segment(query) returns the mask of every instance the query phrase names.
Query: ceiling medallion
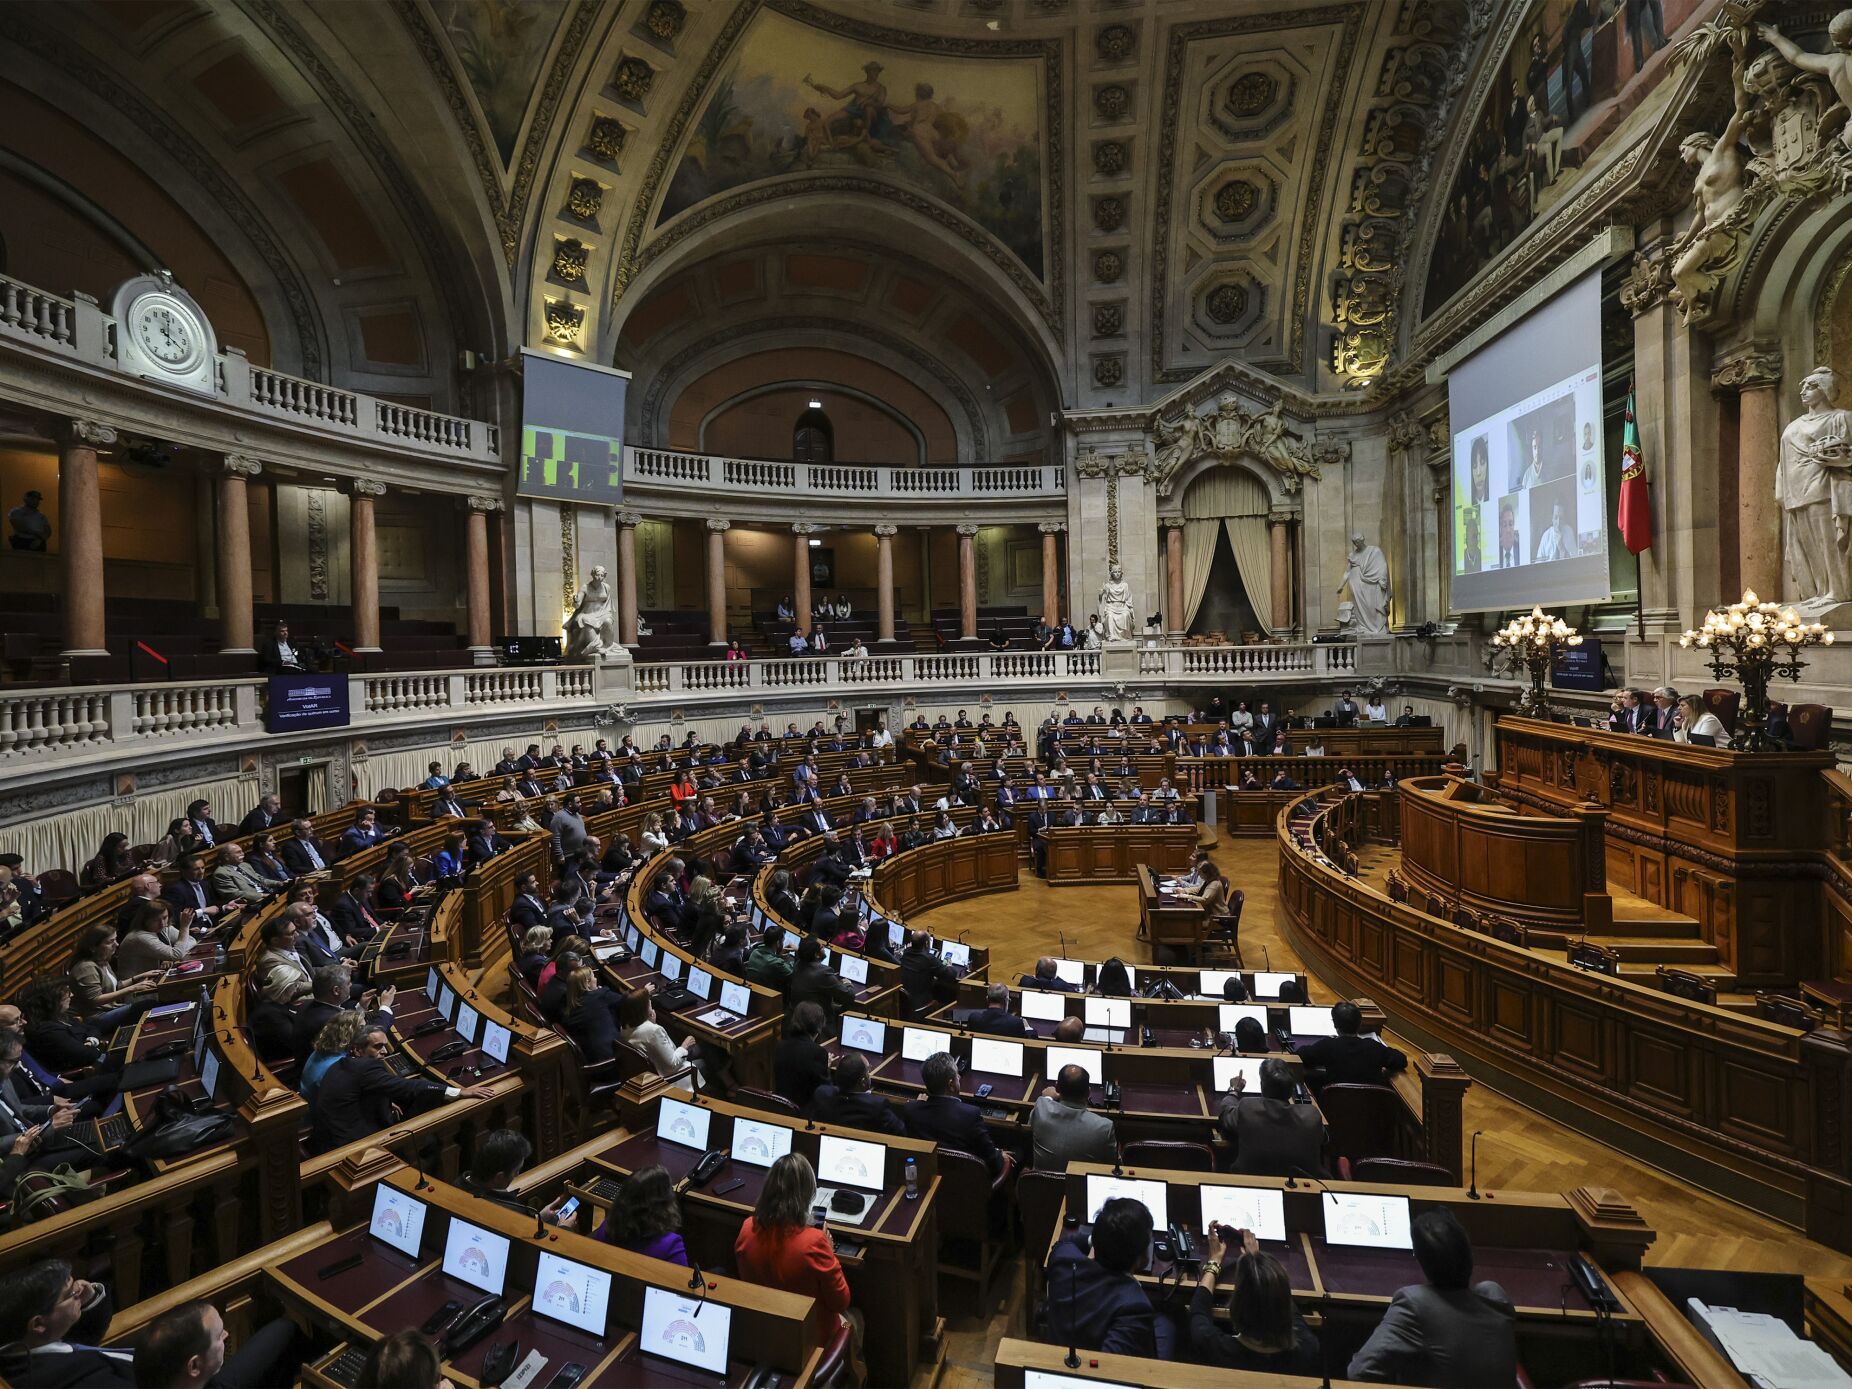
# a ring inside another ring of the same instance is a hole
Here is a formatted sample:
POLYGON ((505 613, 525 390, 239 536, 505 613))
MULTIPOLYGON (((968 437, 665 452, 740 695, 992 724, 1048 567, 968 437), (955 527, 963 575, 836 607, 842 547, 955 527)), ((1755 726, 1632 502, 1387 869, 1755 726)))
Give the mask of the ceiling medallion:
POLYGON ((1107 120, 1116 120, 1122 117, 1129 107, 1129 95, 1125 87, 1115 84, 1111 84, 1097 89, 1095 96, 1095 107, 1099 116, 1107 120))
POLYGON ((1117 251, 1102 251, 1094 259, 1094 271, 1096 279, 1104 283, 1112 283, 1117 281, 1123 273, 1123 260, 1117 251))
POLYGON ((1094 220, 1096 228, 1106 231, 1116 230, 1123 224, 1125 212, 1124 201, 1117 197, 1104 197, 1096 200, 1094 204, 1094 220))
POLYGON ((559 345, 576 346, 583 328, 586 312, 584 308, 561 301, 548 300, 545 306, 545 325, 548 338, 559 345))
POLYGON ((1225 283, 1212 290, 1207 297, 1205 307, 1210 318, 1219 323, 1232 323, 1240 319, 1246 312, 1248 305, 1248 295, 1246 289, 1237 284, 1225 283))
POLYGON ((567 208, 575 216, 586 221, 595 220, 601 210, 604 191, 601 185, 595 180, 587 178, 575 178, 570 185, 567 201, 567 208))
POLYGON ((1095 306, 1093 312, 1093 335, 1100 338, 1119 336, 1123 330, 1124 311, 1122 303, 1108 303, 1095 306))
POLYGON ((686 22, 686 12, 678 0, 653 0, 646 13, 644 21, 645 27, 654 37, 665 42, 671 41, 678 36, 686 22))
POLYGON ((1096 40, 1099 57, 1108 62, 1124 61, 1132 56, 1136 46, 1136 37, 1132 27, 1116 23, 1100 30, 1096 40))
POLYGON ((1273 78, 1264 72, 1250 71, 1236 78, 1229 86, 1224 102, 1230 113, 1239 118, 1246 119, 1257 116, 1271 104, 1278 88, 1273 78))
POLYGON ((1259 194, 1254 185, 1245 179, 1235 178, 1222 185, 1216 192, 1214 198, 1214 208, 1217 215, 1227 221, 1237 221, 1251 213, 1257 204, 1259 194))
POLYGON ((1126 145, 1118 141, 1104 141, 1094 147, 1094 159, 1096 170, 1100 175, 1113 176, 1124 171, 1127 161, 1126 145))
POLYGON ((584 281, 590 249, 578 238, 557 239, 552 267, 554 275, 563 282, 578 283, 584 281))
POLYGON ((622 123, 611 117, 594 117, 586 143, 586 149, 596 158, 613 163, 623 150, 627 133, 622 123))

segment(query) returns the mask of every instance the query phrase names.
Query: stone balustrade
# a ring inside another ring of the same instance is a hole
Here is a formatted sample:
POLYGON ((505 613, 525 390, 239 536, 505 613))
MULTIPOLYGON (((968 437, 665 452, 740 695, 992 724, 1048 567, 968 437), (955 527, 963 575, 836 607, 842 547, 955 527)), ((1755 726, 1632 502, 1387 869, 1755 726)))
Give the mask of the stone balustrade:
POLYGON ((624 450, 623 479, 626 488, 700 489, 702 493, 777 498, 1048 501, 1065 495, 1065 469, 1054 464, 1038 464, 923 467, 864 464, 815 464, 732 458, 633 446, 624 450))

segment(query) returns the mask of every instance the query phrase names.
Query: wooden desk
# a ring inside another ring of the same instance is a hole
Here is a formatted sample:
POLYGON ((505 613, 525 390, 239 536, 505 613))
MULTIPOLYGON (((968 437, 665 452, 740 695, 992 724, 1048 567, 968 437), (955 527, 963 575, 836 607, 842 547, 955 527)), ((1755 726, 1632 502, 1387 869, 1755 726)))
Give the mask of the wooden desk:
POLYGON ((1047 880, 1051 886, 1138 881, 1141 867, 1169 875, 1187 870, 1198 841, 1197 826, 1193 823, 1182 825, 1052 826, 1042 832, 1047 852, 1047 880))
POLYGON ((1161 962, 1163 951, 1170 949, 1183 952, 1189 961, 1194 961, 1200 954, 1207 929, 1207 915, 1201 904, 1191 899, 1165 893, 1158 887, 1158 877, 1147 864, 1139 864, 1135 870, 1140 902, 1140 935, 1145 940, 1150 961, 1154 964, 1161 962))

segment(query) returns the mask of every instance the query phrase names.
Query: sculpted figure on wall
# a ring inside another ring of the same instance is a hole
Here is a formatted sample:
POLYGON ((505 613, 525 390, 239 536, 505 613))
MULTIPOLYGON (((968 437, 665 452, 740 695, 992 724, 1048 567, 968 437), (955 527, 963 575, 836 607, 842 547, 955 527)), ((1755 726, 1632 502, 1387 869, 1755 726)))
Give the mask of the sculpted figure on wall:
POLYGON ((1099 591, 1098 615, 1102 639, 1106 643, 1131 641, 1136 630, 1136 616, 1129 584, 1125 581, 1123 568, 1116 563, 1111 565, 1108 578, 1099 591))
POLYGON ((617 633, 617 621, 612 594, 604 567, 596 564, 565 623, 565 657, 571 660, 594 659, 622 649, 617 633))
POLYGON ((1852 599, 1852 582, 1848 582, 1847 551, 1852 512, 1852 411, 1834 408, 1838 385, 1835 372, 1822 366, 1808 375, 1799 386, 1804 412, 1783 430, 1776 476, 1776 495, 1784 514, 1784 593, 1799 601, 1835 603, 1852 599))
POLYGON ((1176 477, 1191 463, 1207 456, 1223 462, 1245 454, 1256 458, 1281 475, 1284 491, 1297 492, 1306 478, 1321 478, 1320 462, 1339 460, 1288 428, 1282 401, 1276 398, 1267 410, 1250 414, 1232 394, 1220 397, 1213 413, 1203 415, 1187 412, 1176 420, 1157 419, 1150 435, 1158 496, 1169 496, 1176 477))
POLYGON ((1348 565, 1338 590, 1340 594, 1348 587, 1350 594, 1350 619, 1345 628, 1359 635, 1382 635, 1387 632, 1391 582, 1388 562, 1382 548, 1367 543, 1361 533, 1352 535, 1348 565))
POLYGON ((1738 29, 1732 33, 1734 112, 1719 137, 1696 131, 1680 143, 1680 158, 1697 169, 1693 187, 1694 216, 1691 224, 1674 245, 1671 296, 1688 317, 1708 309, 1710 293, 1741 257, 1744 219, 1737 215, 1744 199, 1746 162, 1741 143, 1750 100, 1743 80, 1746 34, 1738 29))

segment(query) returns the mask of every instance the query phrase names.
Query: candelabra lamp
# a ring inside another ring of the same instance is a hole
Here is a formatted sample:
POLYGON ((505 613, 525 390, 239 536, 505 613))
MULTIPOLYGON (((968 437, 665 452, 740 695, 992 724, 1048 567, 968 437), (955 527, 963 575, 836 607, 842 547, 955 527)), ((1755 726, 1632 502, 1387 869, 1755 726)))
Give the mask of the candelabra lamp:
POLYGON ((1701 627, 1684 632, 1679 645, 1707 652, 1711 671, 1717 679, 1736 677, 1745 694, 1738 726, 1731 745, 1739 751, 1768 752, 1783 750, 1766 732, 1770 681, 1778 676, 1796 682, 1807 665, 1799 656, 1805 647, 1833 644, 1834 636, 1819 623, 1805 623, 1793 609, 1762 601, 1751 589, 1737 603, 1707 612, 1701 627))
POLYGON ((1531 717, 1548 719, 1553 714, 1545 694, 1545 681, 1559 648, 1579 646, 1584 638, 1558 617, 1534 607, 1531 614, 1515 618, 1493 635, 1494 663, 1508 674, 1527 673, 1531 685, 1519 701, 1519 711, 1531 717))

